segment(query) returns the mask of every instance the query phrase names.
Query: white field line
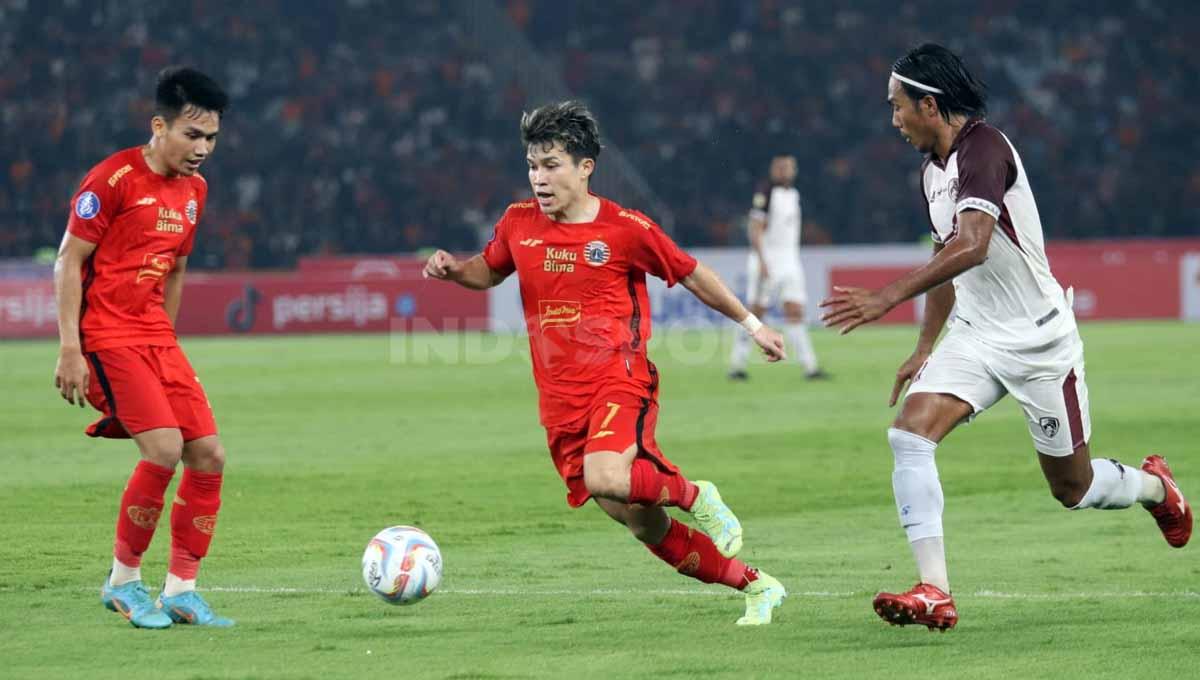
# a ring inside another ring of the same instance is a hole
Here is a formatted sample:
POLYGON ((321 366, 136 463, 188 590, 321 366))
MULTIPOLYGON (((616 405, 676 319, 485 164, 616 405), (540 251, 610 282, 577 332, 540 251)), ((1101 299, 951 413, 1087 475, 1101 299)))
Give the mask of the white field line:
MULTIPOLYGON (((594 596, 623 596, 636 597, 659 596, 729 596, 734 593, 723 589, 491 589, 446 588, 437 590, 438 595, 453 596, 513 597, 594 596)), ((1173 599, 1200 598, 1200 591, 1134 591, 1037 593, 1007 592, 983 589, 974 592, 956 594, 961 598, 1052 600, 1075 600, 1125 598, 1173 599)), ((339 595, 367 591, 359 587, 331 588, 303 588, 248 586, 200 586, 201 592, 256 594, 339 595)), ((789 593, 790 597, 811 598, 846 598, 874 595, 871 591, 799 591, 789 593)))

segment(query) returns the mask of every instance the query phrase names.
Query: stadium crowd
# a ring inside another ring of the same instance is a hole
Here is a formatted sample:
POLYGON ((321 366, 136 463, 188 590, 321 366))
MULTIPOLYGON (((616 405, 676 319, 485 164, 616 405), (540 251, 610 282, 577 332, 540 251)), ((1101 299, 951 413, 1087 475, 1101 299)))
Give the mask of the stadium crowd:
MULTIPOLYGON (((620 147, 676 215, 676 237, 687 246, 739 244, 749 197, 775 152, 798 155, 808 242, 910 241, 928 230, 916 188, 918 158, 890 127, 884 87, 891 61, 918 41, 935 40, 957 49, 992 88, 991 118, 1021 149, 1050 238, 1193 235, 1200 229, 1200 136, 1195 134, 1200 58, 1189 43, 1200 14, 1194 5, 1163 0, 1045 3, 1005 0, 970 3, 915 2, 789 3, 776 0, 675 0, 590 3, 555 0, 497 0, 542 58, 598 114, 607 142, 620 147)), ((226 85, 233 99, 215 156, 204 171, 213 188, 193 264, 209 268, 282 267, 309 253, 410 251, 435 244, 464 251, 477 247, 504 206, 523 191, 525 174, 516 123, 522 110, 534 106, 518 82, 505 79, 465 28, 461 10, 436 1, 334 0, 319 2, 193 0, 179 3, 0 0, 0 257, 19 257, 58 243, 69 198, 85 170, 111 152, 146 140, 154 77, 163 66, 185 62, 207 70, 226 85)))

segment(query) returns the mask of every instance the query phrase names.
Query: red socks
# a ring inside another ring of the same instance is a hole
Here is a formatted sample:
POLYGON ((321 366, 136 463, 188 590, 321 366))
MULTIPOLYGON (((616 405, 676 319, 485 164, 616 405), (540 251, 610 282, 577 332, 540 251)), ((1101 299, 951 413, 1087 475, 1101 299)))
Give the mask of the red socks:
POLYGON ((133 567, 140 566, 142 555, 148 547, 154 534, 163 506, 163 497, 175 471, 143 460, 138 463, 128 481, 121 499, 114 546, 114 557, 123 564, 133 567))
POLYGON ((735 558, 727 558, 720 554, 715 545, 707 535, 673 519, 670 528, 662 541, 656 545, 648 545, 649 550, 661 559, 671 565, 680 573, 706 583, 719 583, 740 590, 758 578, 757 571, 735 558))
POLYGON ((662 472, 651 460, 644 458, 636 458, 633 462, 630 474, 630 491, 628 500, 629 504, 676 506, 686 511, 690 509, 698 493, 697 487, 680 474, 662 472))
POLYGON ((195 580, 200 561, 207 553, 215 528, 217 515, 220 505, 220 492, 222 481, 222 473, 207 473, 185 468, 171 512, 171 527, 172 541, 168 572, 183 580, 195 580))

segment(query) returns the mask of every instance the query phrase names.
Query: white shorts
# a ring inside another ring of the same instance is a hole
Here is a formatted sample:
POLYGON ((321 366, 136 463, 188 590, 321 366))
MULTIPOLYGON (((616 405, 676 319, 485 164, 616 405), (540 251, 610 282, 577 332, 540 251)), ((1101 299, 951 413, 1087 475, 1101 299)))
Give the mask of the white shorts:
POLYGON ((758 256, 751 255, 748 261, 747 274, 747 300, 750 304, 769 308, 780 302, 789 302, 803 305, 807 303, 806 287, 803 269, 798 265, 788 267, 772 268, 768 266, 769 279, 762 281, 759 275, 758 256))
POLYGON ((1090 425, 1088 392, 1085 381, 1083 344, 1076 330, 1047 345, 1027 350, 1004 350, 987 345, 972 329, 961 322, 956 322, 917 374, 907 393, 942 393, 952 395, 972 405, 971 419, 1010 393, 1022 407, 1037 451, 1043 454, 1060 457, 1070 455, 1090 438, 1090 425))

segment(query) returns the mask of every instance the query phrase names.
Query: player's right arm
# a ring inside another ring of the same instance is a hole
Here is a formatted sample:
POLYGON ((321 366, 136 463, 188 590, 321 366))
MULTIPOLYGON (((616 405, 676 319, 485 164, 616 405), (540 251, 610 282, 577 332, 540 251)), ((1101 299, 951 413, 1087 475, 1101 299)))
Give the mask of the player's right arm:
MULTIPOLYGON (((916 348, 913 353, 898 369, 890 400, 888 406, 895 406, 904 385, 913 378, 923 365, 930 355, 955 303, 955 294, 952 282, 948 281, 940 284, 926 292, 925 312, 916 348)), ((944 244, 935 242, 933 251, 935 256, 944 248, 944 244)))
POLYGON ((96 244, 77 237, 68 231, 64 236, 55 264, 54 277, 57 304, 60 350, 55 371, 55 385, 64 399, 72 404, 85 405, 90 374, 87 362, 83 357, 79 324, 82 299, 82 271, 83 265, 96 248, 96 244))
POLYGON ((509 220, 509 212, 521 204, 514 204, 497 223, 492 237, 481 252, 465 261, 460 261, 445 250, 438 250, 428 259, 423 273, 424 277, 452 281, 469 289, 482 290, 498 285, 515 270, 515 262, 508 244, 509 220))
POLYGON ((507 278, 507 274, 491 269, 481 253, 463 261, 459 260, 445 250, 438 250, 428 259, 423 272, 424 277, 452 281, 470 289, 483 290, 497 285, 507 278))

